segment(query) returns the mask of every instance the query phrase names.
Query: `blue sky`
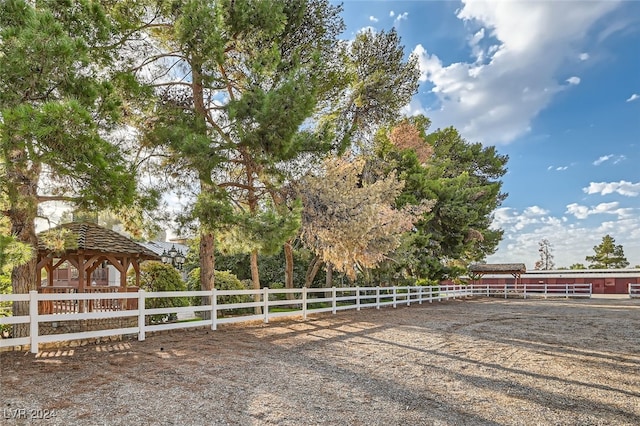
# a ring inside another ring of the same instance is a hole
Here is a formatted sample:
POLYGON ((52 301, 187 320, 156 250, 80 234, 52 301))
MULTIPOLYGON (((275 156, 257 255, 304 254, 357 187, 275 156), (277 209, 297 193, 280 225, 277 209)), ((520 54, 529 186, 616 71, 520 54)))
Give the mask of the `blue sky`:
POLYGON ((640 264, 640 3, 636 1, 383 1, 348 1, 343 1, 346 30, 343 38, 350 39, 361 29, 388 30, 395 27, 401 37, 406 53, 418 56, 421 74, 420 90, 406 110, 406 114, 421 113, 433 119, 432 129, 455 126, 468 141, 497 146, 498 152, 509 156, 508 172, 503 178, 503 191, 510 194, 495 215, 494 225, 506 231, 497 252, 486 260, 495 263, 524 262, 530 270, 539 258, 538 243, 545 238, 550 241, 556 267, 567 267, 575 263, 587 263, 585 259, 608 233, 621 245, 632 267, 640 264))

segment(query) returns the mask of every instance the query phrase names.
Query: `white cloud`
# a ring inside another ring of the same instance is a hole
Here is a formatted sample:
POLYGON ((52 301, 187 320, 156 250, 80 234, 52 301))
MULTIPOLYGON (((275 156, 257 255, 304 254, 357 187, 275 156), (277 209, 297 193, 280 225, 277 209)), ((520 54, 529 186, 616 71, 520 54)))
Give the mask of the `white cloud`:
MULTIPOLYGON (((418 57, 422 82, 432 85, 432 92, 438 99, 438 105, 425 109, 416 101, 409 107, 409 114, 424 113, 432 119, 435 128, 453 125, 468 139, 488 143, 507 143, 528 132, 532 121, 551 101, 553 96, 568 86, 559 83, 557 75, 570 58, 575 58, 575 48, 595 22, 617 6, 617 2, 581 2, 579 8, 572 2, 488 2, 484 0, 466 0, 457 17, 476 29, 468 38, 473 55, 480 60, 473 63, 462 62, 443 64, 438 56, 427 51, 423 45, 417 45, 412 52, 418 57), (497 40, 482 49, 478 43, 480 36, 497 40)), ((572 77, 569 82, 575 84, 580 81, 572 77)))
POLYGON ((532 206, 525 209, 524 214, 526 216, 540 216, 545 215, 549 213, 549 211, 542 208, 538 206, 532 206))
POLYGON ((582 61, 585 61, 589 59, 590 55, 588 53, 584 52, 579 55, 579 59, 582 61))
POLYGON ((394 24, 398 25, 400 22, 400 21, 407 20, 408 18, 408 12, 404 12, 404 13, 399 14, 395 17, 394 22, 394 24))
POLYGON ((566 213, 570 214, 581 220, 586 219, 590 216, 594 215, 605 214, 617 215, 620 218, 629 217, 632 213, 632 209, 626 208, 619 208, 619 202, 612 202, 608 203, 601 203, 592 208, 574 203, 567 205, 566 213))
MULTIPOLYGON (((567 267, 575 263, 587 264, 585 257, 593 254, 593 247, 600 244, 603 236, 609 234, 615 238, 616 243, 623 246, 625 255, 632 265, 640 264, 640 215, 638 210, 617 208, 625 215, 619 215, 613 220, 597 221, 598 216, 591 216, 590 221, 596 220, 596 224, 582 224, 574 223, 565 217, 544 216, 534 221, 524 213, 520 214, 517 210, 506 207, 497 210, 494 216, 494 227, 504 229, 504 236, 496 253, 485 260, 490 263, 505 263, 524 262, 530 270, 539 258, 538 243, 545 238, 551 242, 556 267, 567 267)), ((588 212, 590 208, 582 206, 588 212)), ((577 203, 574 208, 578 207, 577 203)))
POLYGON ((640 99, 640 95, 633 93, 626 101, 626 102, 630 102, 634 101, 638 99, 640 99))
POLYGON ((611 154, 607 155, 605 155, 600 157, 592 163, 593 165, 598 166, 606 162, 612 160, 613 164, 617 164, 625 160, 627 158, 623 155, 618 155, 618 156, 611 154))
POLYGON ((589 215, 589 208, 585 206, 578 205, 577 203, 573 203, 568 205, 567 206, 567 210, 566 212, 575 216, 576 218, 581 219, 586 219, 589 215))
POLYGON ((392 9, 389 13, 390 18, 391 17, 394 17, 395 15, 395 13, 392 9))
POLYGON ((576 76, 573 76, 569 78, 565 81, 567 82, 571 85, 576 85, 580 84, 581 80, 580 78, 576 76))
POLYGON ((634 183, 622 180, 619 182, 590 182, 589 187, 583 188, 583 191, 589 195, 594 194, 606 195, 614 193, 617 193, 624 196, 635 197, 640 195, 640 182, 634 183))
POLYGON ((570 167, 566 166, 559 166, 554 169, 557 171, 564 171, 568 169, 570 167))
POLYGON ((376 23, 380 20, 374 16, 369 16, 369 20, 372 22, 376 23))
POLYGON ((600 157, 592 163, 594 164, 592 165, 599 165, 607 161, 614 156, 612 155, 606 155, 600 157))

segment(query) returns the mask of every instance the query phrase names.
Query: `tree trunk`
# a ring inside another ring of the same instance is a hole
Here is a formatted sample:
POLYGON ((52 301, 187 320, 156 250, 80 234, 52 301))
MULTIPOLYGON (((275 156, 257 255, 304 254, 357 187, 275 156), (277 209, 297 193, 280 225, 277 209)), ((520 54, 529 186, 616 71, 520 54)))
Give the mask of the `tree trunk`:
MULTIPOLYGON (((200 237, 200 251, 199 255, 200 265, 200 274, 201 290, 211 291, 215 286, 215 238, 213 233, 209 231, 202 231, 200 237)), ((212 303, 211 298, 205 296, 202 300, 202 305, 208 305, 212 303)), ((210 319, 210 311, 202 311, 202 319, 210 319)))
MULTIPOLYGON (((14 267, 11 274, 13 294, 27 293, 38 288, 36 269, 37 265, 37 249, 38 243, 35 228, 35 220, 38 204, 37 185, 40 173, 40 166, 36 163, 28 167, 24 166, 26 153, 20 150, 16 150, 10 153, 6 166, 6 175, 10 190, 8 195, 9 207, 7 214, 11 224, 11 233, 19 242, 27 244, 33 248, 33 257, 25 264, 14 267)), ((13 302, 13 316, 29 315, 29 302, 13 302)), ((13 337, 23 337, 29 335, 29 324, 15 324, 13 328, 13 337)))
MULTIPOLYGON (((258 264, 258 252, 256 248, 251 252, 250 261, 250 265, 251 273, 253 288, 256 289, 261 289, 260 284, 258 264)), ((254 309, 255 314, 262 314, 261 306, 256 306, 254 309)), ((261 302, 261 295, 257 293, 254 297, 254 302, 261 302)))
POLYGON ((310 288, 317 273, 323 262, 321 260, 320 256, 316 255, 309 265, 307 272, 305 276, 305 287, 310 288))
POLYGON ((333 271, 332 264, 330 263, 326 263, 325 270, 326 268, 325 286, 330 289, 333 285, 333 277, 332 273, 333 271))
POLYGON ((202 231, 200 238, 200 272, 201 290, 209 291, 213 289, 215 285, 215 277, 214 273, 215 267, 215 245, 214 234, 209 231, 202 231))
MULTIPOLYGON (((326 261, 325 266, 325 270, 326 274, 325 279, 325 288, 329 288, 333 287, 333 277, 332 273, 333 271, 332 264, 326 261)), ((325 298, 329 298, 332 297, 332 292, 325 292, 325 298)))
MULTIPOLYGON (((284 245, 285 265, 285 288, 290 289, 294 288, 293 277, 293 249, 291 244, 291 240, 287 240, 284 245)), ((291 301, 295 296, 291 293, 287 293, 286 298, 291 301)))

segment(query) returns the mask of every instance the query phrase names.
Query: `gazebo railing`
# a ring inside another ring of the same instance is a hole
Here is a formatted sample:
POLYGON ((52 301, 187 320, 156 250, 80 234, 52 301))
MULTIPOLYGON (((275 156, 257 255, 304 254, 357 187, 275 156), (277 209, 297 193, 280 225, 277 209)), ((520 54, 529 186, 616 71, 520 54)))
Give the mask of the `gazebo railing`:
MULTIPOLYGON (((122 303, 121 299, 115 298, 108 298, 102 299, 88 300, 88 312, 94 312, 117 311, 123 309, 122 303)), ((97 293, 114 294, 114 292, 116 297, 119 291, 120 287, 90 287, 85 289, 85 293, 97 293)))
MULTIPOLYGON (((87 287, 84 292, 87 293, 103 293, 111 296, 103 299, 79 300, 45 300, 39 302, 39 314, 61 314, 85 312, 100 312, 117 311, 127 309, 122 302, 122 298, 117 295, 120 293, 120 287, 87 287)), ((77 287, 61 286, 45 286, 40 288, 40 292, 44 294, 63 294, 78 293, 77 287)))
MULTIPOLYGON (((78 313, 78 300, 44 300, 39 302, 39 312, 42 314, 49 314, 58 313, 62 314, 67 313, 78 313)), ((54 287, 42 287, 40 292, 46 294, 60 294, 77 293, 77 288, 66 286, 58 286, 54 287)))

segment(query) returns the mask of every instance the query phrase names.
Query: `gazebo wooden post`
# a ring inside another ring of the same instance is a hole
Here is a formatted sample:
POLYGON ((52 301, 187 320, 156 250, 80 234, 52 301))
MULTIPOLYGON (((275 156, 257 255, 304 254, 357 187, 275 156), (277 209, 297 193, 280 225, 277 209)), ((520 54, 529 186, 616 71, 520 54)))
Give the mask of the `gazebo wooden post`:
POLYGON ((51 261, 45 265, 45 269, 47 270, 47 283, 48 287, 53 287, 54 277, 53 278, 54 271, 53 262, 51 261))
POLYGON ((36 279, 37 287, 38 291, 41 287, 42 285, 42 268, 38 268, 37 266, 36 271, 36 279))
MULTIPOLYGON (((85 258, 83 252, 78 252, 78 263, 77 267, 78 273, 78 293, 85 293, 85 258)), ((85 300, 78 300, 79 308, 78 312, 83 313, 85 312, 85 300)))
MULTIPOLYGON (((127 278, 127 272, 129 268, 130 264, 130 259, 126 256, 122 258, 122 263, 123 269, 120 275, 120 285, 119 292, 126 292, 127 278)), ((125 299, 121 299, 121 305, 123 310, 127 310, 127 303, 128 299, 124 298, 125 299)))

